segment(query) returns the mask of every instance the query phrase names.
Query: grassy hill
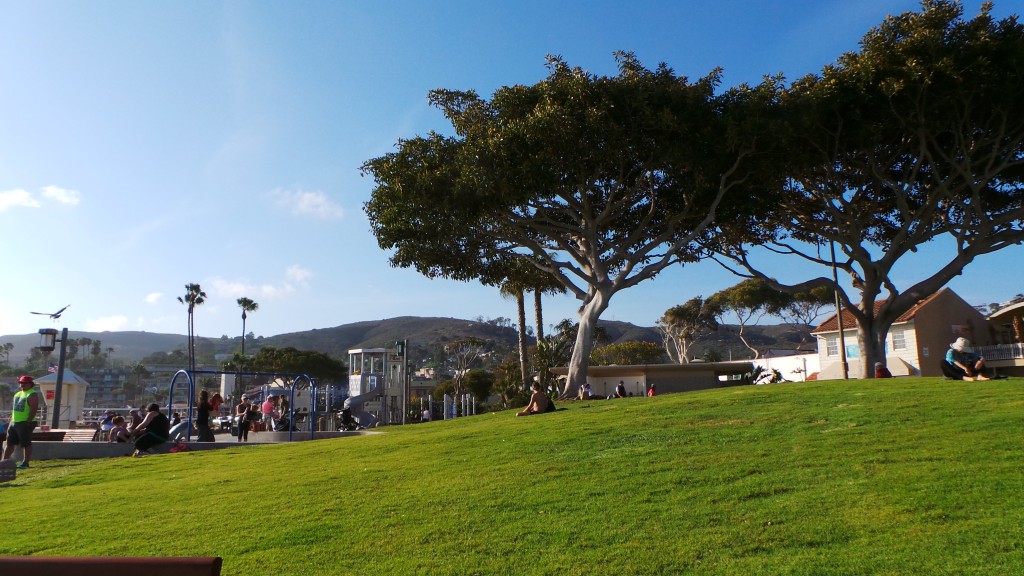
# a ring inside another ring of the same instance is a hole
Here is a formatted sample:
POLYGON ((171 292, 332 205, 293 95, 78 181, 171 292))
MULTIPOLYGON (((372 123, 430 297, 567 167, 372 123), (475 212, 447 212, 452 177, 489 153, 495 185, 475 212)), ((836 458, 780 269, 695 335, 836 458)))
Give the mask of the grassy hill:
POLYGON ((1024 473, 1021 469, 1024 381, 1016 379, 979 383, 903 378, 883 381, 812 382, 569 404, 557 413, 518 419, 509 411, 449 421, 383 429, 383 435, 114 460, 39 462, 0 489, 6 507, 31 524, 31 530, 12 530, 0 543, 0 554, 113 555, 222 555, 225 574, 268 575, 405 574, 715 574, 1024 574, 1024 473))

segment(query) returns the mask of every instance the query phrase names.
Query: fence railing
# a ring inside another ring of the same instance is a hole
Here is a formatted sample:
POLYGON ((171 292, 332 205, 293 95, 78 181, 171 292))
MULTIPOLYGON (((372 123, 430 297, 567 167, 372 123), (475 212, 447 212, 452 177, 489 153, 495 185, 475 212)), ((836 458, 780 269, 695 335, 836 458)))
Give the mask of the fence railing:
POLYGON ((979 353, 987 360, 1005 360, 1020 359, 1024 358, 1024 344, 1020 343, 1015 343, 1011 344, 1005 344, 980 347, 979 353))

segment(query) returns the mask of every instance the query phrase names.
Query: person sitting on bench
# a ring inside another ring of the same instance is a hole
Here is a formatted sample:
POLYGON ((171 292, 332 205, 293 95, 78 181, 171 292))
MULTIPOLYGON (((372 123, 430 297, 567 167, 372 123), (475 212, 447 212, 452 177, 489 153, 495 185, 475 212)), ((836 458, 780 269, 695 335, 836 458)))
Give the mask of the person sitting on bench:
POLYGON ((951 346, 942 365, 942 372, 946 377, 957 380, 972 381, 976 380, 983 381, 990 379, 983 374, 984 368, 984 357, 965 350, 971 345, 967 338, 959 337, 951 346))

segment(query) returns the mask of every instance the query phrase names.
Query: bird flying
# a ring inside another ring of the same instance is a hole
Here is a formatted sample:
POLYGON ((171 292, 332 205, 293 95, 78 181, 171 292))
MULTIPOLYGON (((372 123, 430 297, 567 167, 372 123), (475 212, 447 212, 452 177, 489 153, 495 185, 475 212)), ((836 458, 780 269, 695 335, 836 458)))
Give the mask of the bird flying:
POLYGON ((68 305, 53 313, 29 312, 32 314, 48 316, 53 320, 59 319, 61 315, 70 305, 68 305))

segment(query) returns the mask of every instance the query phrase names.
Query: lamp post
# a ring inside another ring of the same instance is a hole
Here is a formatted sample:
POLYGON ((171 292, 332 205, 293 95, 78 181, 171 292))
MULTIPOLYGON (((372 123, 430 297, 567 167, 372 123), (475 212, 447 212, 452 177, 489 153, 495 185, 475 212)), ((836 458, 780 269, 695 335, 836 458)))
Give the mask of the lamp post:
POLYGON ((57 330, 53 329, 39 329, 40 343, 39 348, 43 351, 49 353, 55 349, 55 342, 60 342, 60 347, 53 405, 53 410, 51 422, 51 428, 59 428, 59 418, 61 403, 64 368, 66 356, 66 345, 68 337, 68 328, 63 328, 61 332, 61 338, 56 340, 57 330))
POLYGON ((835 294, 835 301, 839 334, 839 345, 841 356, 842 375, 844 380, 849 378, 849 372, 848 361, 846 353, 842 302, 839 294, 834 241, 830 241, 830 245, 832 264, 833 279, 836 287, 835 294))

